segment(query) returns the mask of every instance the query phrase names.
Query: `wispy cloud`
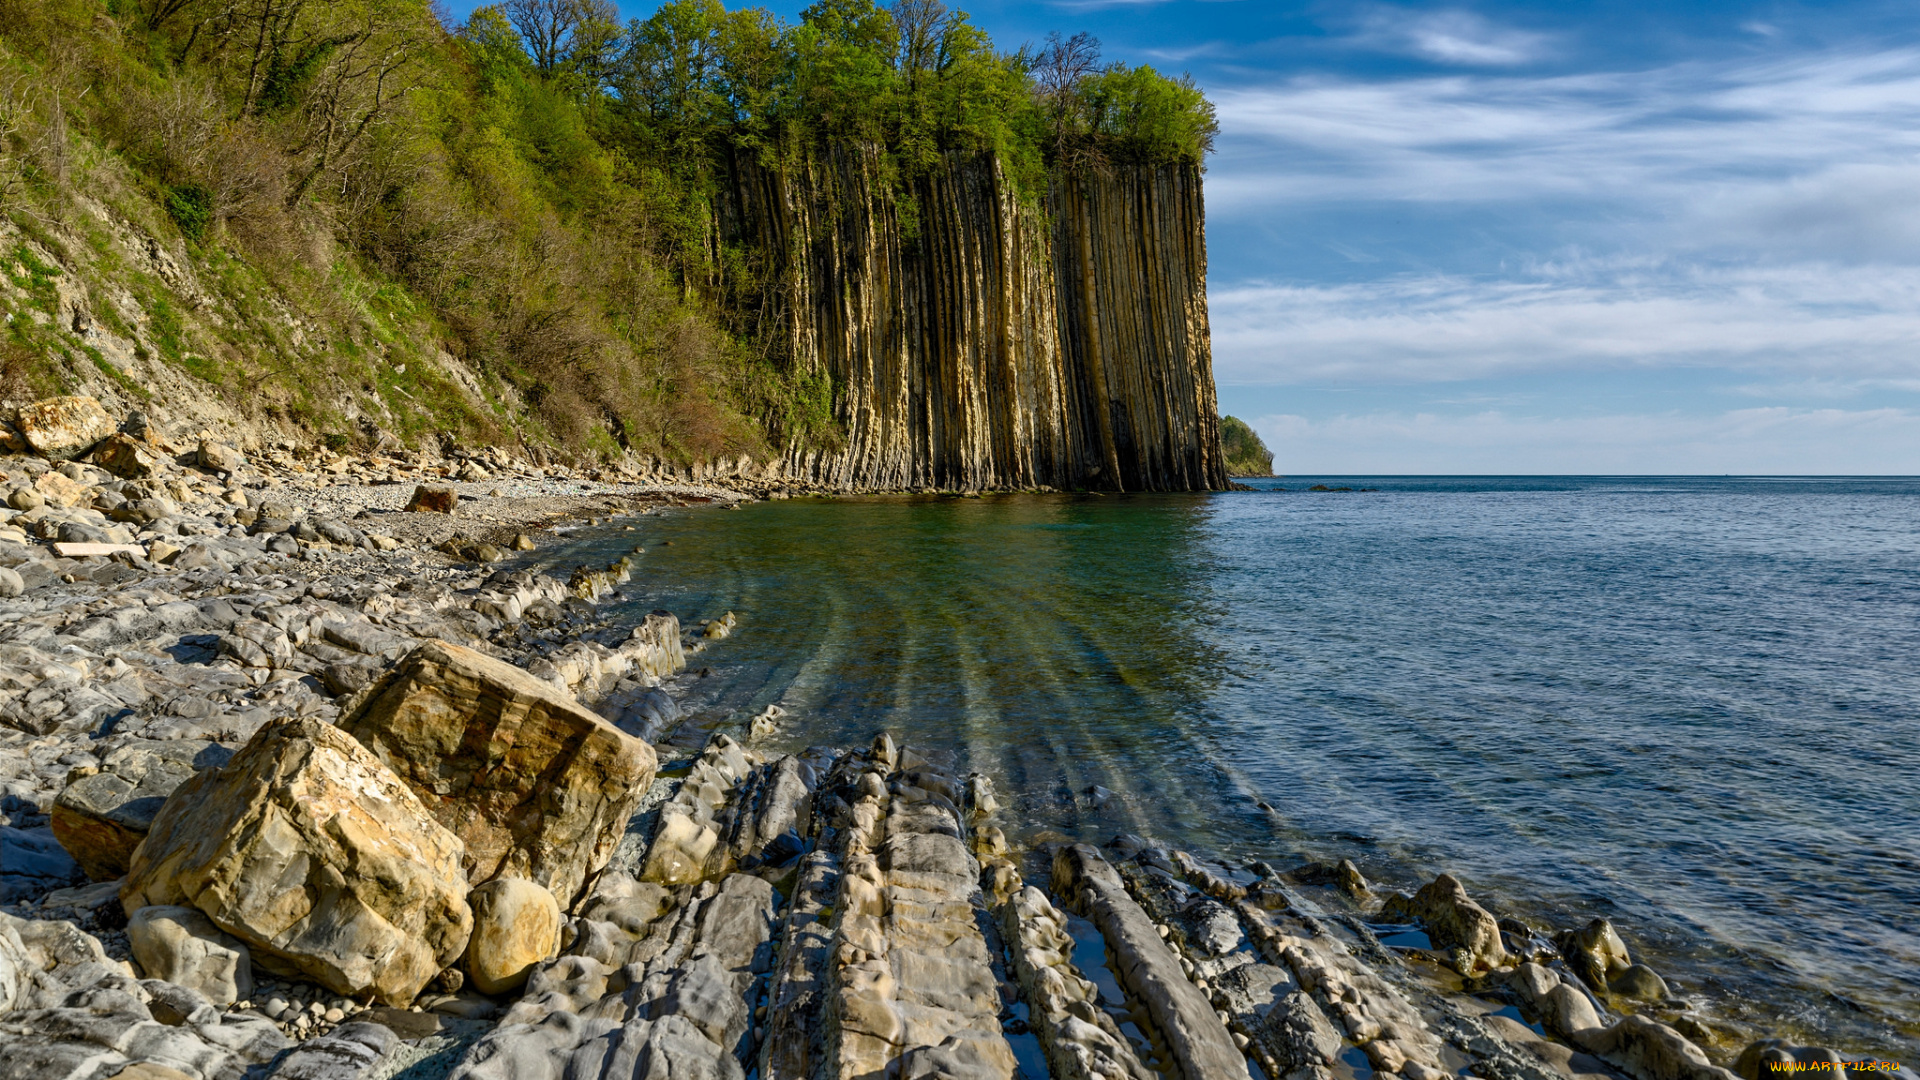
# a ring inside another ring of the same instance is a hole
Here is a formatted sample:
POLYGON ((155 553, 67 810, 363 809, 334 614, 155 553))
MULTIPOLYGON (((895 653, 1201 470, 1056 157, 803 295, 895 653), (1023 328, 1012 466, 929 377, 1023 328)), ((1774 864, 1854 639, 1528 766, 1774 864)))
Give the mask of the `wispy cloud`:
POLYGON ((1468 10, 1419 11, 1400 7, 1378 6, 1367 10, 1362 21, 1363 30, 1352 39, 1352 45, 1415 56, 1441 64, 1468 66, 1511 66, 1540 60, 1548 53, 1550 38, 1545 34, 1500 25, 1468 10))
POLYGON ((1229 214, 1288 201, 1376 199, 1415 202, 1476 202, 1572 197, 1639 203, 1674 201, 1708 205, 1728 193, 1811 178, 1844 165, 1912 169, 1920 152, 1920 49, 1833 52, 1769 62, 1689 63, 1660 69, 1536 77, 1469 75, 1377 81, 1312 77, 1216 93, 1227 149, 1209 179, 1209 199, 1229 214))
POLYGON ((1316 419, 1288 414, 1259 417, 1252 424, 1275 454, 1275 470, 1285 473, 1563 474, 1568 473, 1655 474, 1686 473, 1904 475, 1920 474, 1920 414, 1901 409, 1794 409, 1774 407, 1695 415, 1672 413, 1580 417, 1522 416, 1496 410, 1465 416, 1424 413, 1376 413, 1316 419))
POLYGON ((1532 77, 1457 76, 1369 82, 1316 78, 1220 94, 1223 128, 1237 144, 1207 179, 1214 222, 1306 221, 1324 209, 1372 208, 1369 216, 1478 213, 1490 221, 1525 213, 1544 223, 1526 238, 1540 246, 1482 270, 1407 271, 1405 261, 1367 264, 1368 247, 1342 235, 1320 245, 1377 277, 1345 284, 1275 280, 1220 283, 1212 293, 1217 369, 1226 383, 1420 383, 1563 371, 1629 371, 1679 367, 1727 369, 1729 386, 1892 388, 1920 379, 1920 167, 1920 49, 1831 51, 1763 62, 1689 63, 1651 71, 1532 77))
POLYGON ((1642 267, 1624 266, 1544 266, 1523 277, 1490 280, 1434 275, 1343 285, 1245 284, 1212 292, 1216 373, 1224 383, 1401 383, 1462 380, 1554 371, 1622 371, 1684 365, 1841 380, 1902 380, 1920 378, 1920 270, 1808 265, 1767 268, 1642 267))

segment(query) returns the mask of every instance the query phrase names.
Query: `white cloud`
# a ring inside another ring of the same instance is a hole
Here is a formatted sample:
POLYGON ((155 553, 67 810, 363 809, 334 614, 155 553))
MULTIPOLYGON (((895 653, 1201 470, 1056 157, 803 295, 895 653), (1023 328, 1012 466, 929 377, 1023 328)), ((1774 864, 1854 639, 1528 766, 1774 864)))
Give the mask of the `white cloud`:
POLYGON ((1394 7, 1379 7, 1370 11, 1364 21, 1364 31, 1353 40, 1355 44, 1391 52, 1409 54, 1440 63, 1467 66, 1508 66, 1532 62, 1545 56, 1550 39, 1543 34, 1500 26, 1474 13, 1462 10, 1423 12, 1394 7))
POLYGON ((1867 410, 1756 408, 1709 415, 1659 414, 1566 418, 1518 416, 1496 410, 1469 416, 1380 413, 1313 419, 1295 415, 1263 416, 1251 422, 1275 455, 1275 471, 1294 474, 1571 474, 1911 475, 1920 473, 1920 414, 1900 409, 1867 410))
POLYGON ((1660 69, 1538 77, 1469 75, 1378 81, 1310 77, 1215 93, 1223 130, 1222 149, 1207 179, 1210 206, 1227 215, 1260 213, 1309 201, 1494 204, 1520 199, 1582 199, 1637 206, 1653 217, 1710 210, 1716 204, 1840 169, 1875 166, 1911 171, 1920 161, 1920 49, 1841 51, 1763 62, 1688 63, 1660 69))
POLYGON ((1776 268, 1717 269, 1626 264, 1548 264, 1524 276, 1492 281, 1458 276, 1420 276, 1344 285, 1251 284, 1215 289, 1210 295, 1216 375, 1226 383, 1377 384, 1437 382, 1555 371, 1621 371, 1692 366, 1833 381, 1920 379, 1920 270, 1800 265, 1776 268))

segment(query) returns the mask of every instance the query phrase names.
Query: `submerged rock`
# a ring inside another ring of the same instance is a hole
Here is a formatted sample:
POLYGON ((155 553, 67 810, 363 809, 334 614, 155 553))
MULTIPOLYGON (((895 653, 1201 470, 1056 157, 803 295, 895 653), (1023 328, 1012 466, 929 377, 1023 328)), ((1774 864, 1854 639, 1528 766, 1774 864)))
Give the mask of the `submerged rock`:
POLYGON ((623 733, 577 703, 572 696, 514 666, 463 647, 435 639, 417 648, 369 690, 363 704, 339 723, 410 785, 435 818, 464 842, 474 884, 504 876, 524 877, 551 891, 562 904, 570 907, 588 876, 607 864, 632 812, 651 784, 658 763, 651 746, 623 733))
POLYGON ((262 965, 294 969, 340 994, 370 994, 403 1005, 464 952, 472 923, 459 838, 440 826, 404 783, 350 736, 319 719, 300 718, 263 728, 226 767, 197 774, 168 800, 136 855, 121 896, 125 908, 188 903, 206 913, 219 927, 246 942, 262 965))

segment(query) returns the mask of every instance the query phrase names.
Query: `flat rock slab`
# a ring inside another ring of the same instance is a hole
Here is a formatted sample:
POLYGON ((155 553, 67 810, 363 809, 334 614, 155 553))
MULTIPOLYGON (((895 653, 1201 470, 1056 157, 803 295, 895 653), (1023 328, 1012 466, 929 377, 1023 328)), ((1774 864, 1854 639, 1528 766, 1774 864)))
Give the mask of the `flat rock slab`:
POLYGON ((52 545, 55 554, 67 558, 100 557, 109 556, 119 553, 126 553, 145 556, 147 549, 137 544, 126 544, 95 542, 57 542, 52 545))
POLYGON ((1166 1041, 1180 1075, 1187 1080, 1243 1080, 1248 1074, 1246 1061, 1206 997, 1184 976, 1177 957, 1159 935, 1152 921, 1128 893, 1118 872, 1094 849, 1085 845, 1068 845, 1057 852, 1052 870, 1054 890, 1100 930, 1114 956, 1116 973, 1166 1041))
POLYGON ((108 752, 98 772, 73 780, 54 801, 49 820, 55 836, 92 880, 104 882, 125 876, 135 850, 169 795, 202 767, 218 767, 231 758, 232 752, 216 743, 197 740, 160 741, 137 738, 108 752))

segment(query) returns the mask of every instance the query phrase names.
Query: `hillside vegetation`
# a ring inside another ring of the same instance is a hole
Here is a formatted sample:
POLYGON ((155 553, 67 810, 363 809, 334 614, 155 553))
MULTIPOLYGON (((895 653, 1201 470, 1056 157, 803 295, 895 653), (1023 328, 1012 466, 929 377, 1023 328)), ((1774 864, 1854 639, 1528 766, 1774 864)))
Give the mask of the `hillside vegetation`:
POLYGON ((820 0, 795 23, 706 0, 678 0, 624 26, 607 0, 511 0, 450 28, 421 0, 0 0, 0 405, 82 390, 177 421, 258 429, 345 446, 446 437, 467 442, 514 441, 572 458, 644 455, 682 462, 834 441, 835 387, 788 366, 770 320, 764 254, 721 242, 714 202, 743 156, 782 169, 833 143, 875 144, 900 185, 952 154, 995 154, 1024 195, 1039 200, 1053 170, 1202 159, 1215 133, 1212 108, 1189 80, 1099 60, 1097 43, 1082 35, 1008 53, 938 0, 820 0))
POLYGON ((1238 477, 1263 477, 1273 475, 1273 455, 1250 425, 1234 416, 1223 416, 1220 423, 1222 450, 1228 475, 1238 477))

